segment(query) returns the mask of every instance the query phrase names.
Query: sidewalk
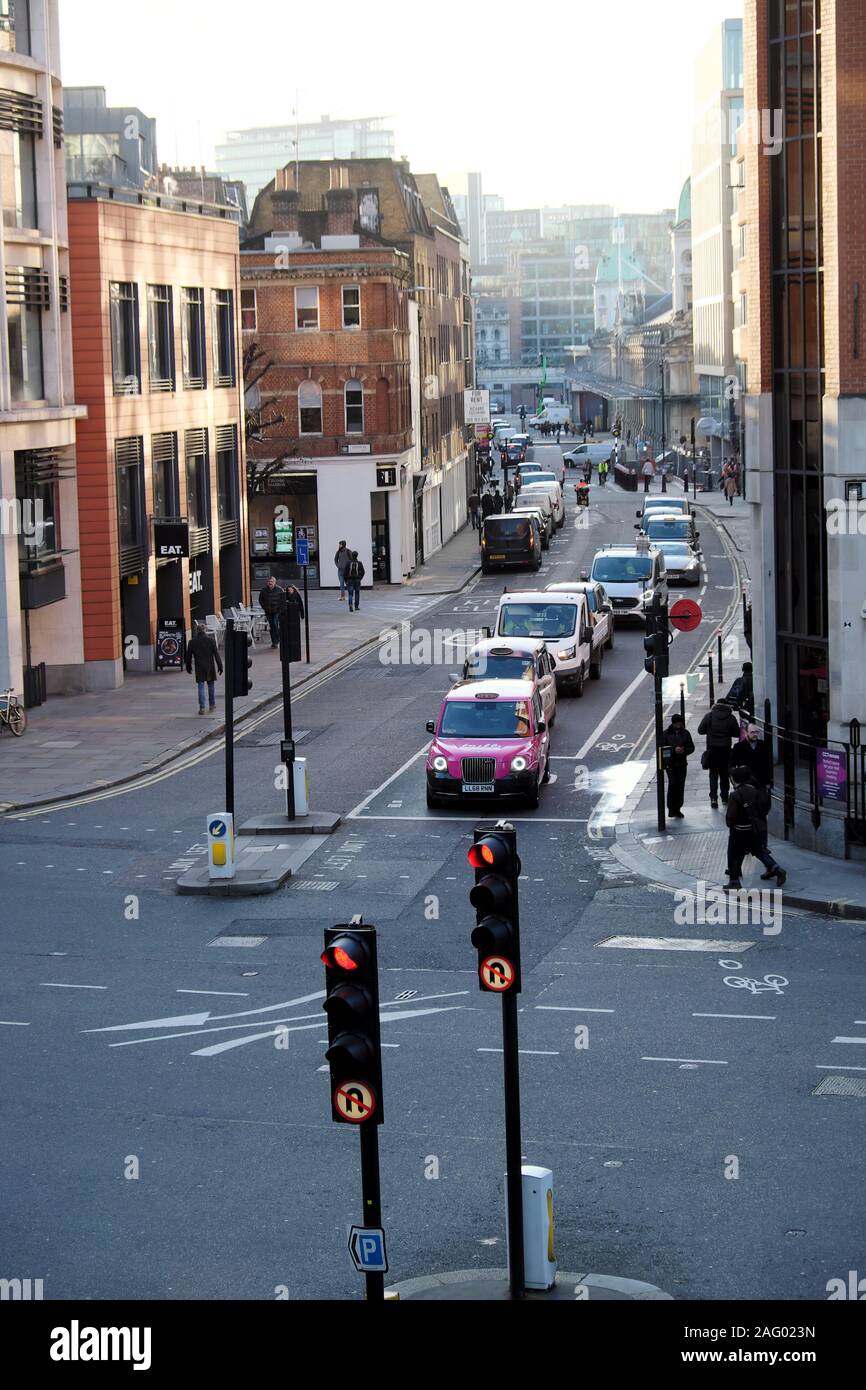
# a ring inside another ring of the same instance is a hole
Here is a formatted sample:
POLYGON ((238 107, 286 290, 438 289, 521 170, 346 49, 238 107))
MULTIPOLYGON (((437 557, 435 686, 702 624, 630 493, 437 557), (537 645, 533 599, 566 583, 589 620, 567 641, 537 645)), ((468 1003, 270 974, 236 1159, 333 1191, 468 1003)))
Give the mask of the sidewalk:
MULTIPOLYGON (((28 712, 28 730, 20 741, 6 734, 0 742, 0 814, 120 784, 168 765, 183 754, 217 737, 224 729, 222 680, 217 683, 217 712, 200 718, 195 683, 185 670, 128 677, 121 690, 56 698, 28 712)), ((320 674, 375 641, 383 628, 416 618, 436 604, 437 596, 460 591, 479 570, 478 535, 467 525, 403 586, 384 585, 363 591, 360 611, 351 615, 334 590, 310 592, 311 663, 293 666, 293 688, 299 690, 320 674)), ((236 724, 243 724, 281 694, 281 671, 278 655, 267 642, 259 642, 253 650, 253 694, 235 705, 236 724)))
MULTIPOLYGON (((666 833, 660 836, 657 826, 655 768, 652 761, 617 819, 614 855, 635 874, 673 889, 697 891, 698 880, 718 889, 726 880, 728 830, 724 818, 724 804, 715 812, 709 805, 707 774, 700 769, 700 755, 705 741, 697 735, 697 725, 709 706, 705 682, 699 683, 687 707, 687 718, 697 749, 690 761, 683 822, 668 822, 666 833)), ((768 841, 770 851, 789 876, 782 892, 784 905, 842 918, 866 920, 866 867, 862 864, 820 855, 770 835, 768 841)), ((736 497, 732 508, 721 493, 698 493, 696 505, 723 528, 737 553, 744 579, 750 579, 749 562, 750 515, 748 505, 736 497)), ((761 883, 762 863, 748 856, 741 875, 744 889, 775 888, 775 882, 761 883)), ((726 678, 717 686, 717 693, 726 691, 739 671, 739 661, 729 672, 726 661, 726 678)), ((724 631, 742 636, 742 609, 737 608, 735 620, 724 631)))

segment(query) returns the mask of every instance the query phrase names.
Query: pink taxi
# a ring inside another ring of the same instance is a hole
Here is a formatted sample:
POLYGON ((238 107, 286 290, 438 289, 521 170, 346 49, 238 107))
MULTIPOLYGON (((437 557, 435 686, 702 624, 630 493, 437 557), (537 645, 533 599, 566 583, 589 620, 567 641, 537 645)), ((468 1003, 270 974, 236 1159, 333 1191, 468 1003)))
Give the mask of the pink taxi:
POLYGON ((457 683, 444 698, 438 720, 427 723, 427 730, 434 735, 426 763, 427 804, 430 808, 466 800, 521 797, 532 807, 538 806, 541 785, 549 779, 549 735, 538 685, 523 680, 478 680, 457 683))

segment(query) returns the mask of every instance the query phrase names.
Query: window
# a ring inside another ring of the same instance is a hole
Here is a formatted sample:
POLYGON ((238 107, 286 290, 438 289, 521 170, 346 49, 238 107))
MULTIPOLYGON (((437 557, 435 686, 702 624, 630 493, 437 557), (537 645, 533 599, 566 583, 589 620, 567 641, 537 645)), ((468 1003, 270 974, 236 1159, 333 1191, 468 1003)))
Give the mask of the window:
POLYGON ((152 457, 153 513, 156 518, 171 518, 179 515, 177 463, 177 436, 174 432, 153 435, 151 445, 152 457))
POLYGON ((356 286, 342 286, 342 317, 343 327, 347 329, 360 327, 360 288, 356 286))
POLYGON ((235 383, 235 352, 234 329, 233 290, 215 290, 212 297, 213 325, 214 382, 217 387, 233 387, 235 383))
POLYGON ((205 529, 208 525, 209 509, 208 504, 209 496, 207 431, 199 429, 186 431, 185 445, 187 514, 190 531, 205 529))
POLYGON ((121 554, 121 575, 138 572, 143 566, 144 511, 142 479, 142 439, 138 437, 116 440, 115 447, 118 535, 121 554))
POLYGON ((40 400, 44 398, 44 389, 41 312, 24 304, 8 304, 8 337, 12 401, 40 400))
POLYGON ((2 190, 4 225, 14 228, 36 228, 38 224, 35 165, 35 137, 34 133, 17 130, 5 131, 0 132, 0 183, 2 190))
POLYGON ((205 389, 207 385, 204 290, 200 288, 183 288, 181 292, 182 312, 182 350, 183 384, 186 389, 205 389))
POLYGON ((138 295, 137 285, 130 283, 110 283, 110 309, 114 394, 139 394, 141 390, 138 295))
POLYGON ((299 423, 301 434, 322 434, 322 394, 320 386, 316 383, 311 381, 305 381, 300 383, 298 390, 299 423))
POLYGON ((217 427, 216 435, 217 488, 218 500, 218 517, 220 524, 235 521, 238 515, 237 460, 237 434, 235 425, 217 427))
POLYGON ((170 285, 149 285, 147 289, 149 362, 150 390, 154 392, 173 392, 175 387, 174 343, 172 293, 170 285))
POLYGON ((319 304, 318 300, 319 292, 317 287, 296 287, 295 292, 296 326, 298 330, 317 330, 319 326, 319 304))
POLYGON ((0 31, 14 31, 14 50, 20 53, 29 55, 31 50, 30 21, 30 0, 0 0, 0 31))
POLYGON ((243 332, 257 332, 257 302, 255 289, 246 289, 241 291, 241 324, 243 332))
POLYGON ((363 389, 358 381, 348 381, 345 386, 345 425, 346 433, 364 433, 364 425, 363 389))
POLYGON ((71 466, 70 451, 45 448, 32 450, 16 451, 14 455, 16 499, 20 508, 21 528, 19 532, 19 562, 23 569, 35 569, 58 557, 61 551, 59 493, 59 481, 74 475, 71 466))

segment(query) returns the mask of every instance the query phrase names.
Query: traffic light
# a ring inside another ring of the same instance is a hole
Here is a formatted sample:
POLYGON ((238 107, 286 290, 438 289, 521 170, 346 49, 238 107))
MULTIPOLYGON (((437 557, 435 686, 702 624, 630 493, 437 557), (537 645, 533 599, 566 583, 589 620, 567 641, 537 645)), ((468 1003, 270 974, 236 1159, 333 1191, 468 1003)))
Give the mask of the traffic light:
POLYGON ((232 636, 231 649, 227 654, 229 669, 228 675, 232 686, 232 695, 236 698, 248 695, 252 687, 252 682, 249 677, 249 671, 253 663, 249 654, 253 641, 250 633, 235 629, 232 636))
POLYGON ((476 926, 470 939, 478 953, 479 985, 482 992, 521 992, 518 882, 522 866, 517 855, 516 829, 502 821, 490 828, 478 827, 474 833, 474 843, 468 853, 470 866, 475 870, 475 883, 470 893, 470 900, 476 911, 476 926))
POLYGON ((329 1046, 325 1055, 330 1065, 332 1117, 336 1123, 362 1124, 368 1121, 381 1125, 383 1114, 376 932, 374 928, 352 925, 325 929, 322 960, 326 968, 326 997, 322 1006, 327 1013, 329 1046))
POLYGON ((649 674, 663 678, 669 675, 669 643, 667 606, 651 608, 646 615, 646 635, 644 639, 644 648, 647 655, 644 662, 645 669, 649 674))

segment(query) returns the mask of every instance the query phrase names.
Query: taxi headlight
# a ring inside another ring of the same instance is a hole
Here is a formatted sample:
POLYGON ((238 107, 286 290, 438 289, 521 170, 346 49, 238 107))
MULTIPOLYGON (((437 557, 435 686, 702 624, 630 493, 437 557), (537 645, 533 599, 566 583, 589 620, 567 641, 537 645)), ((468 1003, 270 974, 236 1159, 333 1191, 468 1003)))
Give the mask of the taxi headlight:
POLYGON ((433 766, 434 770, 441 772, 447 771, 448 767, 448 763, 446 758, 440 755, 433 759, 433 766))
POLYGON ((519 755, 511 760, 511 769, 515 772, 521 772, 525 770, 527 766, 527 761, 525 757, 519 755))

